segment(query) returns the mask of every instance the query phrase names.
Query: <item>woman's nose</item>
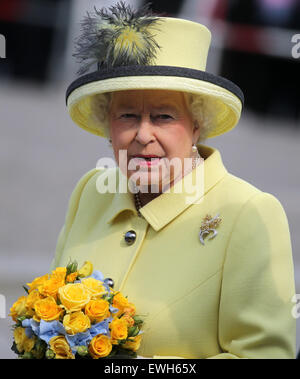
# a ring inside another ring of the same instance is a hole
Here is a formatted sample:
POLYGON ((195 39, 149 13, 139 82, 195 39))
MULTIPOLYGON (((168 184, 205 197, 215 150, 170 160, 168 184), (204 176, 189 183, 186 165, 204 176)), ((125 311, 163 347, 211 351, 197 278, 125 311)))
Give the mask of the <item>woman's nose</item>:
POLYGON ((140 144, 145 145, 155 140, 155 137, 153 133, 153 126, 151 120, 150 115, 142 115, 139 121, 138 129, 137 131, 136 138, 135 138, 140 144))

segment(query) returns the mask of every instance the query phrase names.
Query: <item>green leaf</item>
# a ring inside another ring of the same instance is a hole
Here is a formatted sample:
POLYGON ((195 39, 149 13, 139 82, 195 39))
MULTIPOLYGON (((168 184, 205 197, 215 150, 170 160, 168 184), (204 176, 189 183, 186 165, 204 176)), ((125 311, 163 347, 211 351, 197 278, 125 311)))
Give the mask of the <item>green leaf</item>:
POLYGON ((47 343, 44 341, 40 339, 37 339, 37 340, 34 347, 32 351, 32 353, 36 359, 40 359, 44 358, 47 348, 47 343))
POLYGON ((107 295, 102 298, 107 301, 108 301, 110 305, 112 304, 114 295, 112 293, 111 295, 107 295))
POLYGON ((11 347, 11 350, 18 355, 20 355, 20 353, 17 348, 17 346, 15 342, 16 341, 14 341, 11 347))
POLYGON ((22 326, 22 320, 23 322, 26 318, 26 316, 21 316, 17 318, 17 322, 18 326, 22 326))
POLYGON ((24 354, 20 356, 22 359, 34 359, 34 357, 32 353, 30 352, 25 352, 24 354))
POLYGON ((143 324, 145 322, 138 316, 133 316, 134 322, 135 320, 135 325, 139 325, 139 326, 143 324))
POLYGON ((133 326, 129 328, 128 331, 128 337, 134 337, 138 335, 139 333, 139 328, 137 326, 133 326))
POLYGON ((67 270, 66 275, 70 275, 72 273, 76 272, 78 268, 78 264, 76 260, 72 261, 70 259, 70 261, 67 266, 66 268, 67 270))
POLYGON ((118 345, 122 345, 126 343, 126 339, 122 340, 118 340, 118 345))
POLYGON ((125 358, 123 359, 135 358, 137 357, 137 353, 131 350, 120 347, 119 346, 115 354, 114 358, 125 358))
POLYGON ((88 355, 89 353, 87 346, 83 345, 81 346, 77 346, 77 351, 78 355, 82 356, 83 357, 88 355))
POLYGON ((24 285, 22 286, 26 293, 29 294, 29 289, 25 286, 24 285))
POLYGON ((105 358, 111 358, 115 356, 117 352, 116 346, 114 346, 111 351, 111 353, 105 358))
POLYGON ((48 349, 45 354, 46 359, 54 359, 56 355, 55 354, 53 350, 49 349, 48 349))

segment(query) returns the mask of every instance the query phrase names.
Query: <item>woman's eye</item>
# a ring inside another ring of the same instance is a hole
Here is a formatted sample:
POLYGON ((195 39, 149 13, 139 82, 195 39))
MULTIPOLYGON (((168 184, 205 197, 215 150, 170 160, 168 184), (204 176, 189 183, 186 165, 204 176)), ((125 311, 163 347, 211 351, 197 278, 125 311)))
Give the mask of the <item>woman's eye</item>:
POLYGON ((121 118, 128 119, 136 118, 137 116, 136 114, 126 113, 127 114, 123 114, 119 117, 121 118))
POLYGON ((162 120, 170 120, 174 118, 170 115, 166 114, 159 114, 161 115, 157 115, 155 118, 162 120))

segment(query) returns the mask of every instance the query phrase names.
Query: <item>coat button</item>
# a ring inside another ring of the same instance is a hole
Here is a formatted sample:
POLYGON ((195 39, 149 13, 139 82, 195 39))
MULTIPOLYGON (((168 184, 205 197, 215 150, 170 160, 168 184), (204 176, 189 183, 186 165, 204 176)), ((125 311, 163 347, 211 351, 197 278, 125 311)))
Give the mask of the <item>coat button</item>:
POLYGON ((136 238, 136 232, 131 230, 131 231, 126 232, 125 236, 124 238, 126 242, 128 245, 132 245, 135 242, 136 238))

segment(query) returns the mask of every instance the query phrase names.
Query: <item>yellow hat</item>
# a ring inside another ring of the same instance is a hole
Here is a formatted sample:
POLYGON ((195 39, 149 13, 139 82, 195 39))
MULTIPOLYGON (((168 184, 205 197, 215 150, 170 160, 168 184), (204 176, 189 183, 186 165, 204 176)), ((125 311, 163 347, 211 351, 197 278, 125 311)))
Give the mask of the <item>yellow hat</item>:
POLYGON ((92 16, 88 13, 83 25, 83 33, 77 42, 77 51, 76 55, 84 64, 79 71, 80 76, 67 88, 66 100, 69 113, 74 122, 84 129, 99 136, 106 137, 105 124, 101 122, 101 117, 95 117, 95 108, 93 98, 96 95, 114 91, 156 89, 180 91, 200 95, 208 99, 211 105, 210 110, 214 113, 213 126, 209 128, 208 138, 222 134, 234 128, 239 120, 243 104, 243 94, 239 87, 225 78, 206 72, 206 62, 211 39, 211 32, 203 25, 187 20, 152 16, 146 8, 135 12, 122 2, 108 9, 96 10, 92 16), (92 68, 94 64, 97 68, 92 72, 81 74, 92 68))

